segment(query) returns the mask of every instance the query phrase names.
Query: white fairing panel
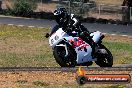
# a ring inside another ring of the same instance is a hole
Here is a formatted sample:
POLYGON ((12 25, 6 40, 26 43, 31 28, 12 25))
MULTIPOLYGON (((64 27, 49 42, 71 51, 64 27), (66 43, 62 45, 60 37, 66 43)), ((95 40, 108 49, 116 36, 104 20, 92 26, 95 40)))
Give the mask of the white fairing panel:
POLYGON ((92 49, 90 45, 83 41, 78 37, 74 37, 74 38, 71 36, 66 36, 68 37, 63 37, 68 41, 73 41, 74 43, 74 48, 77 54, 77 60, 76 60, 78 64, 90 61, 94 61, 93 60, 91 55, 92 49), (79 43, 80 41, 80 45, 79 43))
POLYGON ((77 53, 77 61, 76 59, 77 63, 82 63, 90 61, 93 61, 91 54, 92 50, 91 46, 89 45, 87 46, 86 47, 87 51, 83 50, 85 49, 80 50, 79 51, 77 46, 75 49, 75 50, 77 53))
POLYGON ((57 44, 61 41, 63 40, 63 35, 67 34, 61 29, 63 28, 60 28, 53 34, 52 35, 49 39, 49 42, 50 46, 55 47, 56 45, 57 44))
MULTIPOLYGON (((61 29, 63 28, 59 28, 54 34, 53 33, 49 40, 49 43, 52 48, 53 48, 60 42, 65 39, 75 50, 77 54, 77 60, 76 60, 78 64, 90 61, 92 61, 95 59, 93 58, 92 58, 91 54, 92 50, 91 46, 84 41, 80 38, 78 37, 74 37, 70 36, 65 32, 61 29), (71 43, 72 40, 73 43, 71 43)), ((93 39, 96 43, 98 41, 101 35, 102 34, 98 31, 96 32, 91 33, 91 36, 93 36, 93 39)))
POLYGON ((94 37, 92 38, 96 44, 98 42, 101 36, 101 32, 97 31, 92 33, 89 35, 94 37))

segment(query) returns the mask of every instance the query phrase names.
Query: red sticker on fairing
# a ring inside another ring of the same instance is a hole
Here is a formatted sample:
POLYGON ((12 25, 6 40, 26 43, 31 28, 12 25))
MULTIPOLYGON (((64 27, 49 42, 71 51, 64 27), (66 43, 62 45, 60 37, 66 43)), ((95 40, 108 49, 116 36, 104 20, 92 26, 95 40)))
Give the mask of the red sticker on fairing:
POLYGON ((76 37, 74 40, 69 40, 69 41, 72 45, 73 49, 74 48, 78 47, 78 51, 82 51, 82 49, 84 49, 85 47, 85 50, 87 46, 88 46, 90 45, 85 42, 80 38, 77 39, 76 37))

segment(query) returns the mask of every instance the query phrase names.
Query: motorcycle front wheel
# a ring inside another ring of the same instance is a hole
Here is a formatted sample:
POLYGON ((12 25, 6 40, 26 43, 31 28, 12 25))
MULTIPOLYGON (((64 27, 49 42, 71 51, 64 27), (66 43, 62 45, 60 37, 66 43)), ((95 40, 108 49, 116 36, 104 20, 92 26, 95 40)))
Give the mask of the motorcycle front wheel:
POLYGON ((53 54, 56 61, 61 67, 75 67, 76 65, 76 58, 75 51, 69 47, 68 48, 68 53, 69 53, 68 57, 65 57, 66 53, 65 48, 63 47, 56 46, 54 49, 53 54))
POLYGON ((99 47, 101 47, 98 49, 103 49, 107 52, 105 53, 97 53, 97 61, 94 62, 101 67, 112 67, 113 63, 113 57, 111 53, 105 46, 101 44, 99 47))

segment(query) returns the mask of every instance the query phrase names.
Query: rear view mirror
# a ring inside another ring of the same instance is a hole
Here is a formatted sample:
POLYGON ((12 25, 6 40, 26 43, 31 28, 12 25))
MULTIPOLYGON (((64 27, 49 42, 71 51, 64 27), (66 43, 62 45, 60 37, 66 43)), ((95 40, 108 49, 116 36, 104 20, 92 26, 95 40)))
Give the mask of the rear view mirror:
POLYGON ((46 33, 45 37, 48 38, 50 36, 49 33, 46 33))

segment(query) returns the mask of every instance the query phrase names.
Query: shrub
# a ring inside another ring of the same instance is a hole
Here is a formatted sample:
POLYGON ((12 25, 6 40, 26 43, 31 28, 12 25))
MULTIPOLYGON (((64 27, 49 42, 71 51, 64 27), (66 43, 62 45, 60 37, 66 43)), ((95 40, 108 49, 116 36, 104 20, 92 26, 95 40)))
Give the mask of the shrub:
POLYGON ((109 20, 100 18, 95 21, 98 23, 107 24, 109 22, 107 21, 109 20))
POLYGON ((33 11, 36 7, 36 5, 32 2, 34 1, 24 0, 16 0, 16 3, 15 1, 14 5, 12 9, 12 13, 17 16, 29 16, 33 11))
POLYGON ((49 20, 55 19, 53 13, 51 12, 34 12, 29 16, 32 18, 47 19, 51 19, 49 20))

